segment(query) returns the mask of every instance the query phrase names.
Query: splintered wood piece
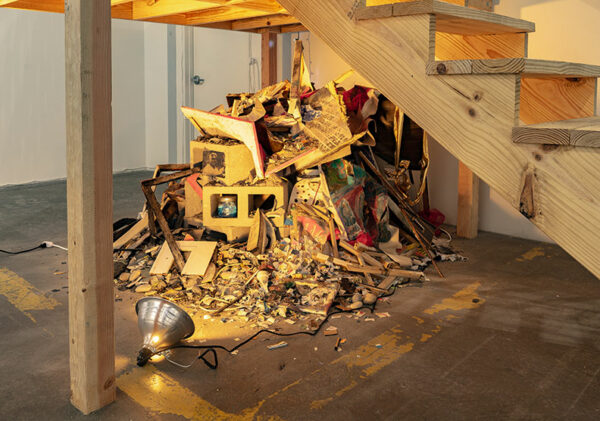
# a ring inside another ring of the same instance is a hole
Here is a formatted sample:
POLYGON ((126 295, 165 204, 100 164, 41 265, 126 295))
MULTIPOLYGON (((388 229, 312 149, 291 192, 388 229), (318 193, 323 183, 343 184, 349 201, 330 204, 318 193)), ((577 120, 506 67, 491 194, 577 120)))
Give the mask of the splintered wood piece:
POLYGON ((160 250, 150 271, 150 275, 163 275, 168 274, 174 262, 174 257, 165 241, 160 250))
POLYGON ((117 249, 121 248, 126 244, 142 233, 148 226, 148 216, 146 212, 143 217, 138 222, 119 238, 113 242, 113 249, 117 249))
POLYGON ((183 269, 185 262, 181 253, 171 232, 167 222, 162 213, 159 205, 151 189, 151 187, 142 183, 142 190, 147 200, 149 209, 153 214, 157 221, 162 231, 169 248, 173 254, 176 266, 180 274, 183 269))
MULTIPOLYGON (((362 152, 357 152, 363 161, 378 178, 399 203, 404 203, 404 199, 396 189, 368 159, 362 152)), ((422 237, 410 219, 406 210, 401 207, 399 207, 400 212, 402 213, 410 227, 416 239, 427 254, 440 277, 444 278, 443 274, 434 260, 429 248, 425 244, 422 237)))
POLYGON ((328 224, 330 233, 330 237, 334 256, 339 258, 339 253, 337 243, 335 229, 333 218, 329 217, 331 218, 328 218, 328 224))

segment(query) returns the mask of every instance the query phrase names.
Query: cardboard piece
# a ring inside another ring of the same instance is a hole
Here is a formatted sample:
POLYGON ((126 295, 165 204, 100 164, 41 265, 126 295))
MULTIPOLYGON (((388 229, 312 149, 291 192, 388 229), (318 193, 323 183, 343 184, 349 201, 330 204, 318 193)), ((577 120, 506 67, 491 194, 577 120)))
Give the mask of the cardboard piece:
POLYGON ((260 144, 256 124, 250 121, 246 121, 240 118, 211 113, 187 107, 180 107, 183 113, 194 125, 200 132, 213 136, 235 139, 241 141, 250 151, 256 172, 257 178, 264 178, 264 164, 265 154, 260 144))

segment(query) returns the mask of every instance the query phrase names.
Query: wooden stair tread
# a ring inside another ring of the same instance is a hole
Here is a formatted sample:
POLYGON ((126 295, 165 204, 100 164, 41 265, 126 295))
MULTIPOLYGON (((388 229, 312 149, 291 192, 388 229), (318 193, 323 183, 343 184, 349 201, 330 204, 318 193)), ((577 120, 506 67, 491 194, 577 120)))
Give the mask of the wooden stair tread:
POLYGON ((520 33, 535 31, 535 23, 494 13, 453 4, 437 0, 420 0, 365 7, 358 9, 354 15, 357 20, 362 20, 423 14, 436 14, 436 31, 449 33, 474 35, 479 34, 520 33))
POLYGON ((514 127, 512 136, 515 143, 550 144, 557 145, 588 147, 592 147, 596 148, 600 147, 600 116, 569 120, 540 123, 531 125, 514 127))
POLYGON ((600 66, 577 63, 532 59, 528 58, 500 58, 502 59, 462 60, 434 61, 427 64, 427 74, 432 75, 473 74, 521 74, 533 77, 554 77, 558 76, 567 77, 600 77, 600 66))

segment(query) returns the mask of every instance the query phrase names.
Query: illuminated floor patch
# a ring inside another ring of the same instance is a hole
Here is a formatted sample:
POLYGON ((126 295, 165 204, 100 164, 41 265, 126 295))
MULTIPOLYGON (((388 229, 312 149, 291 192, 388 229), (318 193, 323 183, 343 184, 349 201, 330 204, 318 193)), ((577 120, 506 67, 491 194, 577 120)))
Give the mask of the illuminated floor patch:
POLYGON ((15 273, 5 268, 0 268, 0 294, 6 297, 9 302, 34 322, 36 322, 35 318, 31 315, 30 311, 41 310, 51 310, 60 305, 55 299, 45 296, 31 284, 15 273))
POLYGON ((233 414, 224 412, 200 397, 187 388, 182 386, 174 379, 150 365, 142 368, 136 367, 118 377, 117 382, 117 387, 127 394, 132 399, 147 410, 154 413, 179 415, 187 419, 196 421, 219 420, 229 420, 240 421, 253 420, 264 401, 259 402, 255 407, 244 410, 241 414, 233 414))

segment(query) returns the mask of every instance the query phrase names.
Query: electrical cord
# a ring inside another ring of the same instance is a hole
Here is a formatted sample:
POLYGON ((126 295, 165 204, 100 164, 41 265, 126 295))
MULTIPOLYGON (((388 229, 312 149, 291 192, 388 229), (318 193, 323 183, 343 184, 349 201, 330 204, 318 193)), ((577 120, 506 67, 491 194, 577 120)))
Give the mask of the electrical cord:
POLYGON ((11 255, 17 255, 33 251, 39 249, 55 247, 67 251, 67 248, 60 246, 49 241, 45 241, 39 245, 29 249, 17 251, 16 252, 0 249, 0 252, 5 253, 11 255))
MULTIPOLYGON (((313 331, 300 331, 288 333, 282 333, 267 329, 262 329, 252 335, 232 348, 230 349, 220 345, 198 345, 178 344, 167 347, 150 355, 150 357, 169 350, 176 349, 203 349, 206 351, 193 360, 201 359, 210 368, 215 370, 218 366, 218 361, 217 354, 215 350, 219 349, 227 352, 232 353, 248 343, 263 333, 268 333, 275 336, 286 337, 300 335, 304 335, 315 336, 322 328, 325 323, 329 321, 330 317, 336 314, 349 313, 366 308, 373 313, 375 309, 376 303, 369 305, 363 305, 360 309, 344 310, 339 310, 329 313, 321 323, 313 331), (213 352, 214 364, 203 357, 209 352, 213 352)), ((188 365, 184 365, 171 360, 165 355, 165 359, 175 365, 184 368, 188 368, 192 366, 193 362, 188 365)), ((396 287, 393 287, 392 291, 378 298, 389 297, 395 293, 396 287)))

